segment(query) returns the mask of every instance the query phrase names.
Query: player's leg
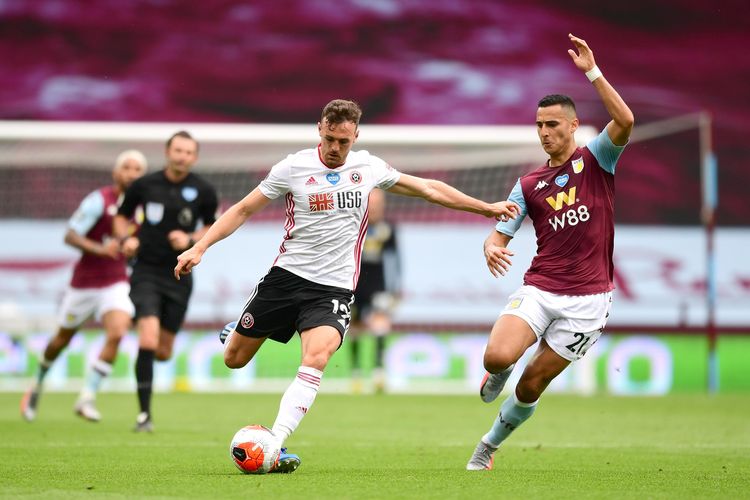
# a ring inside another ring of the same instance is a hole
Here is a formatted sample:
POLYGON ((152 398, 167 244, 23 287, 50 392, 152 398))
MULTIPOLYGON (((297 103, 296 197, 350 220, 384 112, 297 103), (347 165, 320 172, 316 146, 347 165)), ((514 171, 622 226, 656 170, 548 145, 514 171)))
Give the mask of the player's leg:
POLYGON ((385 389, 385 375, 383 363, 386 336, 391 330, 391 322, 389 313, 383 310, 374 310, 368 317, 368 321, 369 329, 374 336, 375 344, 375 355, 373 372, 372 377, 376 393, 382 393, 385 389))
POLYGON ((569 365, 570 361, 561 357, 550 348, 543 338, 536 352, 531 360, 527 365, 513 393, 507 397, 500 407, 500 411, 491 428, 480 440, 467 466, 467 470, 476 470, 491 469, 493 465, 494 453, 511 433, 534 413, 539 398, 550 382, 569 365))
POLYGON ((517 361, 529 347, 537 341, 536 335, 527 321, 521 317, 511 314, 502 314, 493 326, 484 355, 484 366, 487 372, 480 386, 480 396, 484 402, 494 401, 502 391, 517 361))
POLYGON ((101 416, 95 405, 96 396, 103 380, 111 374, 121 340, 126 334, 131 325, 131 318, 134 313, 134 308, 129 296, 130 285, 124 282, 115 284, 102 290, 100 294, 100 305, 97 314, 105 330, 105 341, 97 359, 92 365, 88 371, 84 384, 74 408, 76 414, 87 420, 96 422, 100 420, 101 416))
MULTIPOLYGON (((341 344, 342 336, 336 328, 325 325, 306 330, 300 333, 302 348, 302 360, 296 376, 282 397, 277 416, 272 428, 273 433, 277 436, 281 445, 296 430, 302 419, 310 409, 317 395, 324 370, 331 356, 341 344)), ((286 448, 282 448, 282 453, 274 472, 293 472, 301 464, 298 455, 287 453, 286 448)))
POLYGON ((138 432, 143 431, 148 432, 152 431, 151 416, 151 403, 153 384, 153 368, 156 350, 159 343, 160 324, 159 317, 154 315, 142 316, 136 320, 136 328, 138 335, 138 353, 135 365, 139 411, 134 430, 138 432))
POLYGON ((282 398, 278 415, 272 429, 282 443, 292 434, 313 403, 317 395, 324 369, 332 355, 341 344, 341 335, 338 330, 328 325, 324 325, 305 330, 300 334, 302 346, 302 360, 296 376, 282 398))
POLYGON ((62 301, 58 314, 58 322, 59 326, 55 336, 50 339, 39 362, 39 366, 34 384, 25 393, 21 401, 21 412, 24 419, 31 422, 35 419, 43 388, 43 383, 49 370, 62 351, 67 347, 81 324, 93 314, 97 305, 96 298, 91 291, 68 287, 62 301))
POLYGON ((35 419, 43 388, 44 379, 52 365, 62 351, 69 343, 72 338, 78 329, 60 327, 55 335, 48 343, 40 360, 35 380, 33 384, 24 394, 21 401, 20 408, 22 417, 27 421, 31 422, 35 419))

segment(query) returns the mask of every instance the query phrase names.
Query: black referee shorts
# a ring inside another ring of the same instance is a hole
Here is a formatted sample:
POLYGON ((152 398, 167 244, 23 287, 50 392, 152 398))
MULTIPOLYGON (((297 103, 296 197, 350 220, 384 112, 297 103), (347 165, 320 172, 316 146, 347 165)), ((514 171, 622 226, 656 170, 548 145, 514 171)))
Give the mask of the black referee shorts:
POLYGON ((183 275, 179 281, 175 279, 173 275, 160 268, 136 264, 130 279, 131 286, 130 297, 135 307, 135 318, 137 319, 148 316, 158 316, 161 328, 177 333, 182 326, 186 313, 193 286, 192 275, 183 275))
POLYGON ((258 284, 249 299, 239 318, 236 330, 241 335, 254 338, 267 338, 286 344, 296 332, 301 332, 319 326, 332 326, 340 333, 342 343, 348 329, 351 316, 350 309, 354 299, 352 291, 347 289, 319 284, 305 279, 279 267, 273 267, 258 284))

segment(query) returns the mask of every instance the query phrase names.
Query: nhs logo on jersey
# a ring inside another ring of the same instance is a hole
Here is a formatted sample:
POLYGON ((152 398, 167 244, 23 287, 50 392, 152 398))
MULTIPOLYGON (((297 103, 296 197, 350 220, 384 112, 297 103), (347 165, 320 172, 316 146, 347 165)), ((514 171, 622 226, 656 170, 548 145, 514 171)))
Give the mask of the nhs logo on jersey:
POLYGON ((330 184, 335 185, 340 181, 340 175, 337 173, 333 172, 326 174, 326 179, 330 184))

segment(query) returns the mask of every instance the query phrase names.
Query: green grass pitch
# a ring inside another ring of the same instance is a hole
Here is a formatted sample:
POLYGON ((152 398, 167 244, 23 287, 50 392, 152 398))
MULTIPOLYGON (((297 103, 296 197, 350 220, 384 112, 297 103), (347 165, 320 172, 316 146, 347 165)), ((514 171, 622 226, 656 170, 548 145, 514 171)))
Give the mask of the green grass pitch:
POLYGON ((86 423, 72 414, 73 394, 44 394, 37 420, 30 424, 21 420, 18 410, 19 394, 2 393, 0 420, 0 498, 353 498, 750 498, 750 396, 738 394, 713 396, 691 395, 648 398, 581 397, 550 395, 543 398, 534 417, 516 431, 497 454, 494 471, 468 472, 463 469, 479 437, 488 429, 500 404, 485 405, 475 396, 354 396, 322 394, 287 445, 302 458, 302 466, 292 475, 245 476, 230 461, 227 444, 235 431, 245 424, 272 424, 280 395, 156 393, 154 404, 156 433, 149 435, 131 433, 137 402, 134 394, 103 394, 98 402, 105 419, 99 424, 86 423))

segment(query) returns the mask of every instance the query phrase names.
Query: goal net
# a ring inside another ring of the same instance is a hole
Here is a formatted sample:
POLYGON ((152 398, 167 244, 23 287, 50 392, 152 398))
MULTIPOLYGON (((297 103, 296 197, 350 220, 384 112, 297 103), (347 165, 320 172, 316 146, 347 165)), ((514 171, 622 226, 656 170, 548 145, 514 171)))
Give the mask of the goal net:
MULTIPOLYGON (((0 122, 0 218, 60 219, 68 217, 87 193, 111 181, 111 168, 115 158, 123 149, 140 149, 147 156, 151 171, 163 167, 164 142, 177 130, 188 130, 200 143, 200 159, 194 170, 205 176, 218 190, 223 206, 236 202, 258 184, 272 166, 290 153, 315 146, 319 139, 314 125, 273 125, 45 122, 14 122, 0 122)), ((490 201, 504 199, 517 178, 531 167, 541 164, 545 158, 533 126, 402 126, 362 125, 356 149, 365 149, 383 158, 400 171, 442 180, 473 196, 490 201)), ((396 220, 428 221, 466 219, 462 214, 403 197, 392 197, 388 215, 396 220)), ((258 217, 264 220, 283 218, 284 204, 273 204, 258 217)), ((576 136, 581 143, 593 136, 594 129, 580 128, 576 136)))

